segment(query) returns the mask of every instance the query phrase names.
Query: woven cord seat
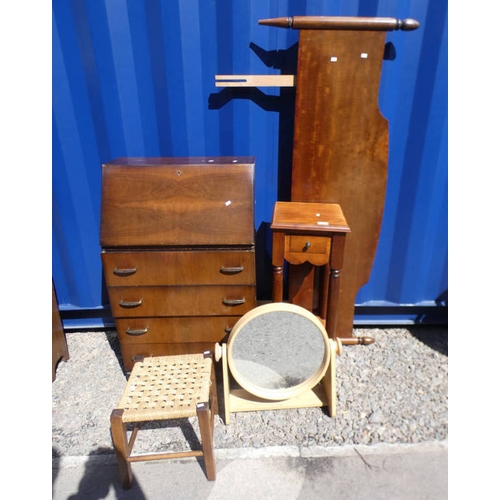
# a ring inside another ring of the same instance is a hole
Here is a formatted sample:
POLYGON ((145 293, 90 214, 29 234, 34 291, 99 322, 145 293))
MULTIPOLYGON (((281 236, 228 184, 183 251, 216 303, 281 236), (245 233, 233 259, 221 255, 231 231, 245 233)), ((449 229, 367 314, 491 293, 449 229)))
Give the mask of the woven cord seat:
POLYGON ((123 393, 116 407, 111 414, 111 432, 117 458, 122 485, 126 490, 131 487, 132 481, 131 462, 197 456, 204 456, 207 479, 215 480, 216 473, 213 452, 213 438, 214 416, 217 411, 217 395, 212 355, 208 351, 202 354, 193 354, 169 356, 151 357, 135 363, 123 393), (132 448, 141 422, 186 418, 197 416, 200 430, 202 449, 173 453, 157 453, 132 455, 132 448), (135 423, 130 440, 127 440, 126 424, 135 423))
POLYGON ((196 404, 208 401, 211 382, 210 377, 212 362, 211 358, 205 358, 201 354, 185 355, 147 358, 142 362, 135 363, 125 390, 116 408, 124 410, 122 418, 124 422, 139 422, 147 420, 159 420, 190 417, 196 415, 196 404))

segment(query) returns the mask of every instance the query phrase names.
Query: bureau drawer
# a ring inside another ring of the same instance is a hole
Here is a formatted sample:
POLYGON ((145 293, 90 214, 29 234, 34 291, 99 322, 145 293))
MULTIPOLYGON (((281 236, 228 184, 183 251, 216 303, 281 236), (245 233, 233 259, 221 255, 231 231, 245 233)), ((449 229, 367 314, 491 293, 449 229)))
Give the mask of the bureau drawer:
POLYGON ((255 307, 255 285, 239 285, 235 286, 215 285, 210 286, 122 287, 109 287, 108 292, 112 313, 115 318, 126 317, 157 317, 180 316, 194 316, 241 315, 255 307))
POLYGON ((201 316, 199 317, 141 318, 121 318, 116 320, 116 327, 119 335, 120 343, 125 344, 155 343, 218 342, 224 341, 239 318, 239 316, 201 316))
POLYGON ((253 249, 248 250, 222 251, 211 250, 189 251, 141 251, 105 252, 101 254, 104 270, 105 279, 108 286, 172 285, 213 284, 255 284, 255 253, 253 249))

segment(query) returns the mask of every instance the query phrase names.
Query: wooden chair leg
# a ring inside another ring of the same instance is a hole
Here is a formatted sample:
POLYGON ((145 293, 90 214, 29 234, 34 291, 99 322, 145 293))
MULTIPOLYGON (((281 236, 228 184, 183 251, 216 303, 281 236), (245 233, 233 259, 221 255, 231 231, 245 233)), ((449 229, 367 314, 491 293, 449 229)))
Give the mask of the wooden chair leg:
POLYGON ((213 408, 210 408, 208 403, 204 402, 205 403, 198 403, 196 408, 201 436, 201 442, 203 453, 207 477, 208 480, 213 481, 216 479, 216 471, 213 444, 213 408))
POLYGON ((126 431, 126 424, 122 421, 123 409, 114 409, 111 414, 110 421, 111 419, 111 433, 114 447, 116 453, 119 471, 122 487, 125 489, 130 489, 132 484, 132 474, 131 465, 128 460, 129 452, 129 446, 126 431))

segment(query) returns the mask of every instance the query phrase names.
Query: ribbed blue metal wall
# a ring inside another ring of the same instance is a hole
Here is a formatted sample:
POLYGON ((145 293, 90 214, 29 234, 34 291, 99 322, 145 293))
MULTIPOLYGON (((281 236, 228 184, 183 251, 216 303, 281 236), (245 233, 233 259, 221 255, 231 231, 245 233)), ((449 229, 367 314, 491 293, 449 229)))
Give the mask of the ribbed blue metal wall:
POLYGON ((394 60, 384 60, 379 98, 380 109, 389 122, 390 141, 388 190, 380 241, 371 279, 358 295, 357 321, 407 322, 420 320, 413 308, 420 306, 441 306, 446 303, 447 279, 447 6, 446 0, 333 0, 327 1, 281 0, 53 0, 53 277, 61 309, 78 319, 93 310, 97 319, 106 315, 107 298, 102 277, 99 240, 101 165, 117 156, 170 156, 249 155, 257 158, 255 226, 259 245, 259 296, 265 299, 270 290, 265 268, 269 257, 269 223, 274 203, 286 189, 292 145, 293 98, 285 90, 273 88, 232 91, 215 87, 215 74, 274 74, 292 71, 298 31, 258 26, 258 19, 298 15, 386 16, 418 19, 421 28, 412 32, 388 32, 387 39, 397 51, 394 60), (270 54, 280 61, 280 69, 267 63, 270 54))

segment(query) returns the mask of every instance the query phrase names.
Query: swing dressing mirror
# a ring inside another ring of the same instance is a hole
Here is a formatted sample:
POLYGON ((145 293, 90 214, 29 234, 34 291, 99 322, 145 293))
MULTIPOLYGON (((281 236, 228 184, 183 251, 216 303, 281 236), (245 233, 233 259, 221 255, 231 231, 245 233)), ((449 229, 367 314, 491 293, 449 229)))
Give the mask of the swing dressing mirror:
POLYGON ((263 399, 277 401, 288 399, 298 395, 314 387, 323 377, 330 363, 330 348, 328 336, 320 320, 314 315, 302 307, 286 303, 271 303, 256 308, 242 317, 234 326, 228 340, 227 351, 228 364, 231 372, 237 383, 251 394, 263 399))

